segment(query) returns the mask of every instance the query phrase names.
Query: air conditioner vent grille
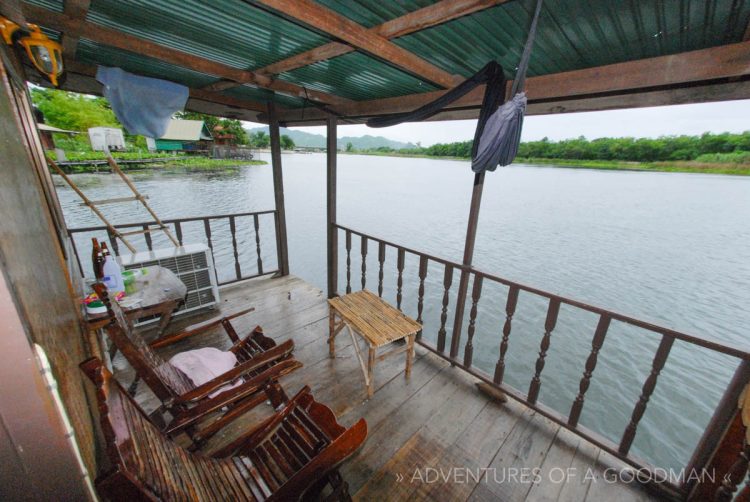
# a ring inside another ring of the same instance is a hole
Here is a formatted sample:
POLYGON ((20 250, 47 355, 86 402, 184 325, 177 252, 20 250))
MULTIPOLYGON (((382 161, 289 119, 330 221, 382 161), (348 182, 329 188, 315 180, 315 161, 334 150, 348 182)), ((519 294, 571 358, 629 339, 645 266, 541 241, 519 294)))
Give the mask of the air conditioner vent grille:
MULTIPOLYGON (((134 255, 129 262, 125 265, 125 269, 132 269, 158 265, 175 273, 187 288, 187 295, 184 303, 175 311, 175 315, 183 315, 193 311, 215 307, 218 302, 218 291, 215 279, 215 275, 209 249, 203 245, 189 245, 183 248, 184 253, 175 255, 173 251, 167 250, 156 250, 148 255, 134 255), (146 258, 142 261, 138 261, 138 258, 146 258), (168 251, 171 256, 164 256, 168 251)), ((135 324, 139 325, 158 320, 157 316, 142 319, 135 324)))

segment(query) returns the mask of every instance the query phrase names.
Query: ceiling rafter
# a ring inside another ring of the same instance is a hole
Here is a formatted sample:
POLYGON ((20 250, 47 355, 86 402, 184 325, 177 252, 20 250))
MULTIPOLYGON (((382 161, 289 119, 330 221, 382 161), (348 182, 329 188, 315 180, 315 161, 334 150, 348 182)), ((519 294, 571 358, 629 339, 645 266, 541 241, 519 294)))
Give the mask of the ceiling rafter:
POLYGON ((86 22, 82 23, 63 14, 29 4, 23 4, 24 15, 33 22, 68 34, 75 33, 80 37, 117 48, 159 59, 166 62, 244 84, 250 84, 292 96, 313 99, 336 107, 353 103, 351 100, 330 94, 303 88, 302 86, 256 74, 250 71, 235 68, 158 44, 120 31, 86 22))
MULTIPOLYGON (((90 6, 91 0, 64 0, 64 14, 79 24, 84 23, 90 6)), ((77 34, 80 28, 63 34, 62 38, 63 54, 69 58, 74 58, 77 52, 77 48, 80 38, 77 34)))
MULTIPOLYGON (((673 88, 688 84, 750 76, 750 41, 746 41, 717 47, 572 71, 527 78, 526 83, 526 92, 530 102, 553 101, 589 98, 596 96, 624 94, 654 89, 673 88)), ((338 111, 345 117, 363 117, 399 113, 412 110, 432 101, 447 91, 434 91, 419 94, 357 102, 338 111)), ((485 86, 480 86, 451 104, 447 109, 475 108, 481 105, 485 86)), ((302 115, 294 110, 289 110, 278 117, 281 122, 299 122, 302 115)), ((305 116, 309 121, 319 118, 314 111, 307 111, 305 116)), ((511 88, 512 82, 507 82, 507 90, 511 88)))
POLYGON ((252 4, 268 8, 284 17, 293 19, 300 24, 315 28, 360 50, 385 61, 420 78, 446 88, 452 88, 461 78, 453 75, 391 42, 387 38, 367 29, 354 21, 310 0, 245 0, 252 4))
MULTIPOLYGON (((368 30, 372 33, 388 39, 396 38, 429 28, 491 7, 505 3, 511 0, 442 0, 442 1, 385 22, 368 30)), ((312 64, 316 62, 329 59, 355 51, 355 47, 339 42, 331 42, 277 62, 256 70, 256 73, 271 75, 278 74, 312 64)))

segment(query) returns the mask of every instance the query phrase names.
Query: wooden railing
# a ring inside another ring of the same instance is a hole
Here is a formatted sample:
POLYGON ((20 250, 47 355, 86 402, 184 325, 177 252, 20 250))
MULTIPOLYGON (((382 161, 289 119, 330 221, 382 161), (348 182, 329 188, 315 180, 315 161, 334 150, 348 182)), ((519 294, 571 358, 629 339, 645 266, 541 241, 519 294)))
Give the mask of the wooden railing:
MULTIPOLYGON (((242 280, 278 272, 278 268, 269 269, 263 262, 261 243, 261 223, 263 218, 273 218, 273 226, 276 243, 277 264, 282 262, 278 255, 281 247, 278 241, 278 213, 274 209, 265 211, 237 213, 162 220, 164 224, 170 226, 179 243, 183 244, 183 234, 186 224, 202 222, 202 228, 197 232, 211 251, 217 275, 217 281, 219 285, 229 284, 242 280), (228 230, 233 258, 233 263, 224 263, 228 260, 218 260, 214 250, 216 243, 216 229, 223 227, 228 230), (250 239, 254 240, 254 261, 249 268, 246 260, 244 267, 240 260, 241 250, 238 246, 238 234, 245 230, 250 232, 250 239), (219 270, 234 268, 234 277, 226 280, 218 279, 219 270)), ((68 233, 71 238, 75 255, 82 273, 90 268, 90 260, 81 260, 76 238, 77 235, 88 234, 87 237, 97 237, 102 241, 106 238, 113 252, 118 255, 120 250, 118 240, 106 226, 68 228, 68 233)), ((154 221, 114 225, 119 230, 138 228, 144 231, 143 236, 146 250, 150 251, 154 249, 154 238, 159 232, 153 234, 145 231, 156 226, 154 221)), ((196 238, 194 231, 190 237, 191 241, 196 238)))
MULTIPOLYGON (((384 268, 388 249, 395 250, 395 299, 397 308, 402 309, 405 260, 407 255, 418 258, 416 311, 418 322, 423 323, 425 282, 430 264, 442 267, 442 301, 438 307, 440 323, 434 345, 420 335, 418 343, 452 364, 462 369, 594 444, 637 469, 644 469, 653 475, 648 479, 657 481, 653 488, 674 499, 685 499, 695 491, 697 480, 688 478, 676 483, 668 479, 660 480, 654 465, 630 452, 639 426, 674 343, 676 340, 739 359, 739 366, 686 468, 686 472, 697 472, 709 466, 722 448, 718 446, 736 414, 736 403, 743 386, 750 380, 750 352, 716 342, 663 327, 512 281, 415 250, 336 224, 337 231, 344 233, 345 269, 346 284, 344 290, 348 293, 352 291, 352 283, 358 282, 363 290, 367 285, 367 257, 370 249, 377 249, 378 286, 369 288, 383 296, 384 268), (657 335, 660 341, 651 361, 649 373, 643 383, 627 424, 618 442, 613 442, 602 435, 581 425, 579 421, 594 374, 600 351, 613 320, 640 328, 657 335), (584 364, 576 396, 567 415, 539 402, 543 371, 562 304, 594 314, 599 318, 592 338, 590 352, 584 364), (526 393, 506 383, 506 358, 520 291, 543 298, 547 304, 542 337, 526 393), (484 284, 489 282, 500 284, 508 288, 502 329, 498 336, 499 351, 493 375, 473 365, 476 324, 484 284), (470 298, 456 298, 454 305, 471 301, 463 357, 459 359, 462 331, 460 326, 449 335, 446 327, 454 272, 469 273, 471 281, 470 298), (359 253, 361 265, 360 271, 352 271, 352 253, 359 253), (358 238, 359 246, 353 246, 353 236, 358 238)), ((338 274, 337 265, 330 273, 338 274)), ((717 482, 721 483, 722 473, 717 482)))

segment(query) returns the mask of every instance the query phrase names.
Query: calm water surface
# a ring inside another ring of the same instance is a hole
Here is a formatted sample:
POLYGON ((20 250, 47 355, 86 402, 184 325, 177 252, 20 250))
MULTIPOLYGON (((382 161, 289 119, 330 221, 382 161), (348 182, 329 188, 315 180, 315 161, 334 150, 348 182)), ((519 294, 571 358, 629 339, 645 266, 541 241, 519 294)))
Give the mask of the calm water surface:
MULTIPOLYGON (((487 175, 475 254, 476 269, 692 334, 748 348, 750 314, 750 178, 691 174, 620 172, 515 165, 487 175)), ((467 162, 339 155, 339 223, 421 251, 460 262, 473 177, 467 162)), ((737 361, 676 342, 637 432, 633 452, 662 467, 683 468, 736 366, 737 361)), ((229 174, 134 174, 133 178, 162 219, 273 209, 271 166, 252 166, 229 174)), ((581 423, 618 443, 648 373, 659 339, 653 334, 614 322, 608 332, 586 399, 581 423)), ((325 290, 325 155, 283 155, 291 272, 325 290)), ((562 306, 542 377, 540 401, 567 415, 576 394, 597 320, 596 316, 562 306)), ((506 381, 524 392, 528 389, 544 328, 546 301, 521 292, 507 356, 506 381)), ((498 356, 507 288, 484 281, 474 345, 474 364, 492 374, 498 356)), ((431 262, 425 292, 425 337, 435 340, 439 324, 443 269, 431 262)), ((92 198, 106 198, 128 193, 111 175, 75 175, 75 179, 92 198)), ((70 228, 99 223, 66 186, 57 186, 70 228)), ((234 274, 228 229, 217 225, 212 229, 219 277, 227 280, 234 274)), ((404 311, 416 316, 417 259, 408 256, 404 277, 404 311)), ((254 270, 255 244, 250 220, 238 232, 243 270, 254 270)), ((105 213, 118 223, 150 219, 137 205, 108 206, 105 213)), ((276 262, 271 218, 262 220, 261 233, 264 265, 269 270, 276 262)), ((395 303, 395 252, 386 257, 385 297, 395 303)), ((377 286, 377 248, 371 244, 366 264, 368 288, 377 286)), ((360 242, 354 238, 352 258, 353 287, 359 288, 361 273, 360 242)), ((184 226, 185 241, 203 241, 202 223, 184 226)), ((339 284, 342 291, 346 282, 342 247, 339 284)), ((455 274, 453 296, 459 279, 455 274)))

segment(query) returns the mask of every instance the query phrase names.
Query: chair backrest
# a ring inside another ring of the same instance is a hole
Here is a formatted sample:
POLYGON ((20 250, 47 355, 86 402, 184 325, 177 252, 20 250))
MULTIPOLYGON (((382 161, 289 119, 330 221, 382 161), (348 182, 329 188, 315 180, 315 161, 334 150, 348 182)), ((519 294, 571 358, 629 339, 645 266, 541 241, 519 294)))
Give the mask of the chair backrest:
POLYGON ((107 308, 110 318, 110 322, 105 328, 109 338, 128 361, 135 371, 159 398, 163 402, 192 390, 195 386, 186 375, 159 356, 139 334, 135 332, 125 316, 119 304, 110 300, 106 287, 100 283, 96 283, 92 287, 107 308))
POLYGON ((235 495, 237 488, 247 490, 245 483, 225 478, 233 468, 230 459, 215 459, 188 452, 171 441, 154 425, 98 359, 92 358, 80 364, 81 368, 96 386, 102 430, 106 443, 107 453, 115 469, 97 481, 97 487, 109 500, 197 500, 238 499, 247 498, 235 495), (232 483, 244 486, 232 487, 232 483))

